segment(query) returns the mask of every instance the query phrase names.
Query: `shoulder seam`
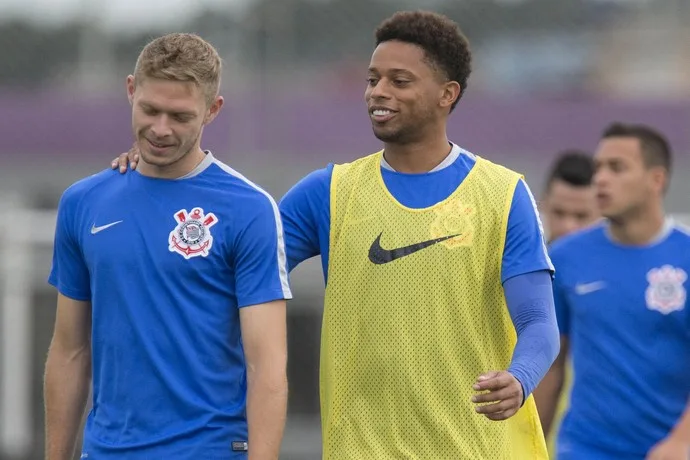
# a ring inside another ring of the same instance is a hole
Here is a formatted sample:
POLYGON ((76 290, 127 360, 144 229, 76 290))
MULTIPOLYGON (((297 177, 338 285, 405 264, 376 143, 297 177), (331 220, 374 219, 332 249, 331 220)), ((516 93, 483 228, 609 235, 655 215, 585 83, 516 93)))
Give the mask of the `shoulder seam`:
POLYGON ((231 167, 215 158, 213 164, 217 165, 221 170, 227 174, 240 180, 267 198, 273 210, 277 236, 277 253, 279 277, 283 294, 285 298, 292 298, 291 290, 289 286, 287 266, 287 260, 282 221, 279 208, 274 198, 262 188, 231 167))
MULTIPOLYGON (((106 177, 92 184, 80 191, 79 194, 74 193, 77 197, 77 200, 75 206, 80 206, 82 202, 90 191, 97 186, 105 182, 112 177, 106 177)), ((63 195, 72 189, 73 190, 76 185, 108 170, 104 170, 100 172, 88 177, 82 179, 70 185, 63 193, 63 195)))

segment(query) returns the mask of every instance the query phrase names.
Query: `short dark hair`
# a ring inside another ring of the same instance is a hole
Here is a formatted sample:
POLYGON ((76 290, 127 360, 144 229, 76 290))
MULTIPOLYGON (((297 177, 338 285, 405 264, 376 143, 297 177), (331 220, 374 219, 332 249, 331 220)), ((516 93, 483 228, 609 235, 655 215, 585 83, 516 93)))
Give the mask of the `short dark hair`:
POLYGON ((452 81, 457 81, 460 86, 460 94, 451 107, 451 113, 465 92, 471 71, 471 53, 469 43, 455 22, 443 15, 427 11, 402 11, 395 14, 382 22, 375 31, 376 47, 384 42, 395 40, 416 45, 423 49, 427 59, 432 66, 443 72, 445 77, 452 81))
POLYGON ((595 168, 592 156, 586 152, 574 149, 569 149, 559 153, 547 176, 546 189, 549 190, 554 181, 562 181, 574 187, 586 187, 592 184, 595 168))
POLYGON ((672 153, 670 145, 665 136, 655 129, 647 125, 639 124, 627 124, 618 122, 614 122, 607 127, 603 132, 602 137, 604 139, 616 137, 631 137, 639 140, 643 157, 645 164, 648 168, 652 167, 661 166, 670 174, 672 167, 672 153))

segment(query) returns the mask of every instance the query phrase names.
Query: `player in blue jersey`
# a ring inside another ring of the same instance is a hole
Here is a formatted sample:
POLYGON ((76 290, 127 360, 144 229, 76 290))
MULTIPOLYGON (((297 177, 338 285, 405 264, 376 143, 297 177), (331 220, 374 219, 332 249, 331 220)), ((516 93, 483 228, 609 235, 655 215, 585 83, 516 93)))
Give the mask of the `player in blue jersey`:
MULTIPOLYGON (((369 73, 365 97, 375 136, 385 144, 380 164, 381 176, 387 190, 403 206, 409 208, 427 208, 445 200, 463 183, 478 162, 477 157, 449 140, 446 135, 447 120, 466 88, 471 66, 471 55, 466 41, 454 23, 443 16, 427 12, 400 12, 383 22, 376 32, 376 48, 369 73)), ((509 206, 501 271, 497 276, 504 290, 508 310, 517 334, 517 341, 511 363, 504 369, 486 369, 486 373, 477 376, 476 411, 492 420, 503 420, 515 415, 549 367, 559 351, 551 281, 552 266, 548 256, 534 198, 525 182, 519 179, 514 188, 509 206)), ((329 249, 331 226, 331 181, 335 165, 330 164, 325 168, 311 173, 294 186, 281 201, 280 208, 284 223, 289 269, 308 259, 321 254, 325 282, 329 277, 329 249)), ((138 156, 135 148, 113 161, 112 167, 125 171, 127 166, 136 167, 138 156)), ((350 458, 345 451, 341 458, 350 458)))
MULTIPOLYGON (((578 150, 568 149, 558 154, 548 173, 544 192, 540 205, 540 210, 543 217, 545 229, 550 244, 564 236, 594 223, 599 217, 596 195, 593 184, 594 162, 591 154, 578 150)), ((564 380, 553 383, 541 383, 535 390, 534 394, 542 426, 550 453, 555 453, 555 438, 554 433, 567 406, 567 397, 572 379, 571 372, 557 373, 550 372, 546 375, 544 380, 560 376, 564 380), (557 406, 549 404, 552 400, 552 395, 544 395, 545 388, 560 392, 561 396, 557 406)), ((552 366, 566 366, 567 370, 565 355, 561 355, 561 359, 556 361, 552 366)))
POLYGON ((553 242, 561 237, 594 223, 599 217, 594 188, 592 182, 594 167, 592 156, 585 152, 577 150, 566 150, 558 154, 548 174, 545 189, 540 205, 540 210, 544 220, 544 224, 549 242, 553 242))
POLYGON ((222 62, 214 48, 196 35, 170 34, 151 41, 141 52, 133 74, 127 78, 127 90, 132 109, 132 125, 141 159, 136 172, 123 177, 109 169, 77 182, 64 192, 59 206, 50 283, 58 289, 57 318, 46 366, 45 387, 47 460, 71 460, 91 380, 93 387, 93 406, 86 422, 81 459, 277 459, 285 421, 287 392, 285 299, 290 298, 282 226, 277 205, 267 193, 200 147, 202 129, 215 118, 224 103, 218 92, 222 62))
MULTIPOLYGON (((690 313, 687 298, 690 268, 690 234, 665 216, 663 202, 671 171, 671 151, 665 138, 652 128, 640 125, 612 124, 604 132, 595 155, 596 169, 594 180, 600 211, 606 219, 599 224, 566 237, 554 244, 551 253, 558 274, 554 283, 558 319, 563 341, 562 354, 571 353, 575 377, 568 410, 558 436, 558 459, 612 460, 616 459, 687 460, 690 453, 690 313)), ((544 402, 553 408, 558 397, 558 388, 544 388, 552 399, 544 402)), ((562 374, 544 379, 542 385, 547 386, 562 380, 562 374)), ((564 366, 554 365, 548 373, 561 374, 564 366)))

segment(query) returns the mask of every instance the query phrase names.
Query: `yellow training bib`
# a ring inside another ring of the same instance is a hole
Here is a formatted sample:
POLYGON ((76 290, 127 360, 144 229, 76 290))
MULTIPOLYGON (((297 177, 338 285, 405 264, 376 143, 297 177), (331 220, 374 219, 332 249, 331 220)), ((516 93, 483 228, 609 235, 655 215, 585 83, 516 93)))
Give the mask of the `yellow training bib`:
POLYGON ((382 152, 334 168, 331 185, 331 220, 328 280, 322 333, 320 378, 324 460, 461 460, 534 460, 547 459, 546 446, 532 397, 510 420, 495 422, 477 413, 471 400, 475 378, 487 371, 508 369, 517 338, 508 312, 501 282, 501 266, 509 211, 519 174, 478 157, 468 176, 447 199, 429 208, 411 209, 399 204, 386 188, 380 170, 382 152))

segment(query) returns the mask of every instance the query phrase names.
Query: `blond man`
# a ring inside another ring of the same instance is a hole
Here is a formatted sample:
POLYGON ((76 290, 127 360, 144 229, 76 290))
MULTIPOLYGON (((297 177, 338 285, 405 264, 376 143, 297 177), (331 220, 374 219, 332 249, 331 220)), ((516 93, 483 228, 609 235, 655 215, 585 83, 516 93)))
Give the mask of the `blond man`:
POLYGON ((153 40, 141 52, 133 75, 127 76, 127 95, 132 107, 132 126, 140 157, 138 171, 123 178, 110 169, 77 182, 63 193, 58 211, 52 272, 48 281, 58 289, 56 325, 46 365, 45 388, 46 420, 46 457, 50 460, 71 460, 90 384, 93 388, 93 407, 86 421, 81 457, 99 459, 277 459, 284 427, 287 399, 285 300, 292 297, 288 285, 282 226, 276 204, 266 192, 200 147, 203 128, 214 120, 224 103, 219 93, 221 61, 214 47, 192 34, 171 34, 153 40))

